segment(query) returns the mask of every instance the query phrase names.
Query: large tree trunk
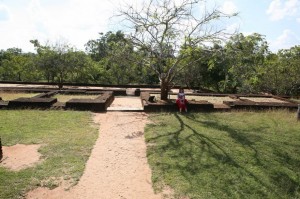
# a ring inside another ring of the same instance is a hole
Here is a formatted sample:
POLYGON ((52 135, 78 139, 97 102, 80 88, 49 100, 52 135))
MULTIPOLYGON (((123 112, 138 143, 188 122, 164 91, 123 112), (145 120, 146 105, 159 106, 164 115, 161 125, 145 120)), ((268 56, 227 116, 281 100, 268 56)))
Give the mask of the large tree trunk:
POLYGON ((60 91, 63 87, 63 81, 64 83, 63 75, 61 74, 58 80, 58 85, 60 91))
POLYGON ((161 100, 168 100, 168 87, 169 83, 167 81, 163 80, 161 82, 161 86, 160 84, 161 88, 161 100))

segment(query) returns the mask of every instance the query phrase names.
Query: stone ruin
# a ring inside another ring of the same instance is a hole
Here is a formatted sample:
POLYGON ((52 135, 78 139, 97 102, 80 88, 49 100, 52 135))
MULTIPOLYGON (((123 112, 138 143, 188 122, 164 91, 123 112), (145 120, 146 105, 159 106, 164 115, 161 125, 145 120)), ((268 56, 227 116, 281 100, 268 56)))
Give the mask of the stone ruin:
POLYGON ((3 153, 2 148, 1 137, 0 140, 0 161, 1 161, 3 157, 3 153))
POLYGON ((297 119, 300 123, 300 104, 298 104, 297 118, 297 119))

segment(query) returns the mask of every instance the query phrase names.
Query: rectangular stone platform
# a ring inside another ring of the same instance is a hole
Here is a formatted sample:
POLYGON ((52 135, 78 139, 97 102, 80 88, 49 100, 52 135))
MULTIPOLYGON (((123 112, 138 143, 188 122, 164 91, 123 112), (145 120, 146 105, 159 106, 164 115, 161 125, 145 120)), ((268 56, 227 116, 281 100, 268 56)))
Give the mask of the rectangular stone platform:
POLYGON ((107 107, 109 107, 114 100, 114 97, 112 92, 105 92, 104 94, 99 97, 98 97, 95 99, 72 99, 68 101, 65 103, 65 107, 66 109, 81 110, 87 110, 97 112, 102 112, 106 111, 107 107))
POLYGON ((20 98, 13 100, 9 101, 8 106, 8 108, 50 108, 52 105, 53 104, 57 102, 57 99, 55 98, 20 98))

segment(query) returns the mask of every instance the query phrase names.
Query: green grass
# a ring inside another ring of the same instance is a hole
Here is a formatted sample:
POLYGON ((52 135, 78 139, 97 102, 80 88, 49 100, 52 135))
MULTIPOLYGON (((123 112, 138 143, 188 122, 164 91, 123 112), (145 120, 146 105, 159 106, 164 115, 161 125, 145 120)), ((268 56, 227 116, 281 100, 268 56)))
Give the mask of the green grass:
POLYGON ((196 199, 203 198, 300 198, 300 122, 296 122, 296 113, 285 111, 269 111, 267 112, 241 112, 217 113, 159 114, 154 114, 149 117, 154 122, 147 125, 145 135, 148 146, 147 151, 148 161, 152 170, 152 180, 156 191, 161 191, 165 186, 173 189, 175 198, 187 197, 196 199))
POLYGON ((43 161, 35 167, 29 168, 16 172, 0 167, 0 198, 18 198, 25 194, 28 190, 32 189, 38 186, 45 186, 51 188, 58 186, 59 179, 63 179, 67 180, 72 184, 76 184, 83 173, 84 167, 93 146, 98 135, 97 126, 92 122, 91 112, 60 111, 14 110, 0 110, 0 135, 2 139, 2 144, 6 146, 14 145, 18 143, 23 144, 43 144, 39 151, 42 155, 43 161))

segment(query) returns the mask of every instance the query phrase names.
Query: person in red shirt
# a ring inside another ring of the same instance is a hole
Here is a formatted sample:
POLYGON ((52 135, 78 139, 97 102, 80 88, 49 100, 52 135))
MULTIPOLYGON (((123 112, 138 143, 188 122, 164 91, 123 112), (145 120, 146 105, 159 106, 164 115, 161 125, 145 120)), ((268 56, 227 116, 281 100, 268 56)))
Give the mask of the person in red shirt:
POLYGON ((179 94, 178 92, 176 103, 178 107, 180 112, 182 112, 182 110, 186 110, 184 111, 187 112, 187 104, 188 102, 185 98, 184 90, 185 89, 181 88, 179 90, 179 94))

